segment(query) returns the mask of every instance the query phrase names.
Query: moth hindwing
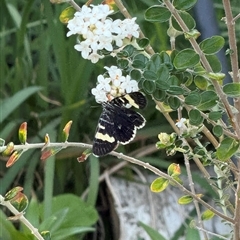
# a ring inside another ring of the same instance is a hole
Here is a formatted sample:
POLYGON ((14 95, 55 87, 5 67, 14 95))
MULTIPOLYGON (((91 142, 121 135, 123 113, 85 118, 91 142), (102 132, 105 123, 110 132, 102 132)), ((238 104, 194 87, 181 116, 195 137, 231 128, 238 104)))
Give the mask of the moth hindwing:
POLYGON ((109 102, 105 102, 102 104, 103 108, 102 114, 100 116, 93 143, 93 154, 96 156, 102 156, 106 155, 112 151, 117 147, 119 143, 126 144, 133 140, 136 134, 136 131, 144 126, 146 121, 142 115, 135 111, 126 107, 129 105, 134 107, 142 109, 146 106, 147 102, 145 97, 142 93, 138 92, 133 92, 119 97, 114 98, 109 102))

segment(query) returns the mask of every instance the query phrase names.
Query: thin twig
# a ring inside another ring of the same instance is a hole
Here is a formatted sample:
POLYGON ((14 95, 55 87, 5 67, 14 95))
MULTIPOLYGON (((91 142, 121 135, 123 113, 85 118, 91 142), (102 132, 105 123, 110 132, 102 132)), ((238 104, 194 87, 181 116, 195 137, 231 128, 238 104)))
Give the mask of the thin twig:
MULTIPOLYGON (((237 119, 236 118, 232 111, 231 107, 227 99, 227 98, 217 80, 212 79, 212 83, 219 97, 225 108, 230 120, 234 130, 236 133, 238 137, 239 140, 240 138, 240 128, 238 125, 237 119)), ((195 51, 200 57, 201 62, 204 67, 207 71, 208 72, 213 72, 213 71, 206 57, 200 48, 195 38, 190 38, 189 41, 195 51)), ((187 26, 182 19, 177 11, 169 0, 164 0, 164 2, 166 6, 169 10, 184 32, 189 32, 189 30, 187 26)))
POLYGON ((4 198, 1 194, 0 197, 0 205, 6 206, 17 218, 20 221, 25 225, 38 240, 44 240, 44 239, 40 234, 38 231, 38 229, 33 226, 24 216, 24 214, 23 212, 19 212, 9 201, 4 201, 4 198))

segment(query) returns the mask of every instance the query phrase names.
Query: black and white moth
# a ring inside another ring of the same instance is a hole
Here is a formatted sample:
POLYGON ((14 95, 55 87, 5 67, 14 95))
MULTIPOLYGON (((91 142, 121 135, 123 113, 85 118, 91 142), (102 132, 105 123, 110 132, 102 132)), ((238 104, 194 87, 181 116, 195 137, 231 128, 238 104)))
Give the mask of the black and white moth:
POLYGON ((93 143, 93 147, 92 151, 95 156, 102 156, 106 155, 115 149, 118 145, 120 143, 124 145, 128 143, 133 140, 136 134, 136 131, 144 126, 146 121, 142 115, 128 107, 136 107, 134 108, 142 109, 146 106, 147 102, 145 96, 140 92, 133 92, 119 97, 117 97, 108 102, 102 103, 103 110, 100 116, 93 143))

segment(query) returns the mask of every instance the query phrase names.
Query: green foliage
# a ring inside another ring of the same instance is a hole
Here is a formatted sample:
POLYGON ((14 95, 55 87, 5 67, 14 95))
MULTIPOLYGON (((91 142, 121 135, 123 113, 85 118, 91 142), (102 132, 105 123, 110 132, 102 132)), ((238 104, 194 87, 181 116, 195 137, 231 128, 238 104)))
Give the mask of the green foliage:
POLYGON ((236 152, 238 149, 240 145, 240 142, 228 137, 229 138, 226 138, 221 142, 219 148, 218 146, 217 151, 216 153, 219 160, 225 161, 232 157, 236 152))
POLYGON ((188 204, 192 202, 193 202, 193 198, 192 197, 187 195, 188 196, 182 196, 182 197, 178 199, 178 203, 181 204, 188 204))
POLYGON ((199 45, 204 54, 212 54, 216 53, 221 50, 224 45, 224 38, 220 36, 213 36, 213 37, 205 39, 199 44, 201 45, 199 45))
POLYGON ((198 55, 194 50, 190 49, 186 49, 181 51, 180 51, 176 56, 173 63, 174 63, 174 66, 178 69, 185 69, 193 67, 197 64, 198 64, 200 59, 198 55))
POLYGON ((151 239, 152 240, 166 240, 162 235, 155 230, 149 226, 143 223, 144 222, 139 222, 139 224, 147 233, 151 239))
POLYGON ((225 85, 224 84, 223 89, 224 93, 230 97, 240 97, 240 83, 230 83, 225 85))
POLYGON ((201 215, 202 220, 209 220, 214 217, 215 214, 210 210, 209 209, 207 210, 204 212, 203 211, 202 217, 201 215))
POLYGON ((159 192, 157 193, 164 191, 167 187, 169 185, 169 181, 168 180, 161 177, 162 178, 158 178, 154 180, 151 184, 150 188, 152 192, 159 192))
MULTIPOLYGON (((50 209, 49 216, 45 218, 44 215, 44 206, 46 202, 40 204, 34 199, 30 202, 29 206, 26 211, 25 217, 41 231, 39 232, 45 232, 45 236, 49 236, 48 230, 49 231, 52 239, 57 240, 66 239, 78 239, 77 234, 84 233, 95 230, 91 227, 97 220, 98 216, 96 211, 93 206, 87 204, 77 196, 70 194, 64 194, 53 198, 51 204, 52 208, 50 209)), ((1 228, 1 236, 5 239, 26 239, 33 240, 34 238, 30 232, 24 224, 22 227, 23 231, 21 232, 17 231, 9 220, 7 220, 5 215, 0 210, 1 228)))
MULTIPOLYGON (((156 142, 156 135, 162 133, 156 145, 157 149, 164 149, 169 157, 181 153, 191 160, 198 158, 197 166, 215 166, 218 177, 209 184, 209 176, 205 176, 205 180, 194 177, 203 189, 214 185, 208 193, 219 199, 219 204, 226 212, 230 205, 224 191, 223 186, 234 188, 229 169, 222 168, 221 162, 231 162, 230 158, 238 154, 240 141, 232 137, 235 133, 231 118, 222 125, 222 116, 227 116, 232 108, 226 109, 221 95, 216 88, 216 83, 226 96, 232 98, 240 97, 240 82, 223 84, 226 75, 222 72, 222 65, 215 54, 228 45, 227 32, 224 24, 220 23, 223 36, 215 36, 199 41, 200 54, 192 42, 201 35, 196 28, 196 22, 189 11, 196 4, 197 0, 172 0, 176 12, 186 26, 184 30, 181 23, 165 4, 155 5, 156 1, 126 1, 126 7, 137 16, 141 29, 148 34, 145 38, 132 42, 117 53, 117 60, 110 57, 103 60, 96 66, 82 59, 79 53, 74 50, 75 38, 66 39, 66 26, 59 22, 65 23, 72 18, 75 11, 72 7, 66 9, 66 5, 51 5, 50 1, 5 1, 0 2, 0 39, 0 73, 1 85, 0 102, 1 106, 0 127, 1 146, 8 145, 7 150, 3 154, 7 162, 1 160, 0 165, 3 173, 0 192, 4 194, 16 182, 24 187, 24 193, 30 198, 33 188, 35 197, 44 201, 40 204, 33 197, 27 210, 26 217, 49 238, 48 229, 53 239, 77 239, 79 234, 95 230, 91 226, 97 222, 97 213, 94 208, 97 202, 100 175, 103 170, 116 163, 114 159, 107 157, 104 163, 91 156, 83 163, 78 163, 76 159, 85 149, 64 149, 64 147, 48 148, 46 143, 62 141, 91 142, 101 107, 95 108, 96 104, 90 94, 90 90, 95 85, 98 74, 103 73, 103 66, 117 65, 139 83, 141 90, 156 100, 158 110, 175 121, 182 108, 186 108, 187 112, 183 112, 183 116, 190 118, 178 125, 179 135, 164 133, 172 131, 164 118, 156 114, 155 102, 149 101, 148 110, 142 114, 148 119, 147 127, 140 132, 141 143, 136 142, 121 149, 129 152, 156 142), (20 144, 45 142, 46 146, 41 155, 40 149, 13 150, 20 140, 20 144), (211 132, 210 140, 200 140, 204 126, 211 132), (87 203, 83 202, 78 196, 88 189, 87 203), (28 133, 25 125, 20 128, 18 139, 17 130, 21 122, 28 123, 28 133), (64 127, 71 119, 73 123, 72 129, 64 127), (160 53, 155 53, 148 49, 149 42, 154 50, 160 53), (193 142, 193 146, 187 146, 189 139, 193 142), (212 143, 210 152, 206 147, 212 143), (171 46, 168 40, 168 34, 171 38, 171 46), (178 42, 176 47, 172 41, 178 42), (187 143, 182 138, 188 138, 187 143), (68 195, 64 192, 74 193, 68 195), (46 162, 40 162, 40 158, 46 162)), ((23 224, 18 232, 11 222, 6 220, 6 216, 0 210, 1 234, 2 239, 34 239, 23 224)), ((152 192, 161 192, 174 182, 159 176, 151 185, 152 192)), ((152 239, 164 239, 160 234, 143 223, 139 223, 152 239)), ((170 163, 159 163, 159 153, 153 153, 149 162, 161 168, 167 168, 170 163)), ((186 228, 185 239, 200 239, 199 233, 195 229, 186 228)), ((168 175, 178 183, 182 184, 174 166, 172 170, 168 168, 168 175)), ((16 205, 21 211, 26 208, 27 200, 22 198, 16 205)), ((223 8, 216 1, 215 5, 219 20, 223 15, 223 8)), ((192 196, 184 196, 179 201, 182 205, 193 201, 192 196)), ((203 220, 208 220, 215 214, 208 210, 202 216, 203 220)), ((236 40, 239 47, 239 18, 236 22, 236 40)), ((236 16, 239 12, 238 3, 233 1, 233 11, 236 16)), ((233 54, 232 49, 228 49, 227 54, 233 54)), ((173 128, 174 123, 170 121, 173 128)))
POLYGON ((2 123, 10 114, 14 112, 15 109, 19 107, 21 103, 22 103, 30 96, 38 91, 42 89, 43 88, 36 86, 32 86, 34 87, 29 87, 19 91, 13 96, 2 101, 1 104, 1 108, 2 112, 0 120, 0 123, 2 123))
POLYGON ((171 16, 171 14, 167 8, 159 6, 155 6, 148 8, 145 13, 145 19, 152 22, 160 22, 160 23, 168 21, 171 16))

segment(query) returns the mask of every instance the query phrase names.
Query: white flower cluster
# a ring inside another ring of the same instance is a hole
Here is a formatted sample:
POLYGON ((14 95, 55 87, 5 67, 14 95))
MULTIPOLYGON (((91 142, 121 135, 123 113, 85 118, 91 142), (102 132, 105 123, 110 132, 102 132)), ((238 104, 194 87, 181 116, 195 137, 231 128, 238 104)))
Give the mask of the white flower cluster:
POLYGON ((106 68, 108 72, 107 77, 102 76, 104 75, 99 75, 97 79, 98 83, 96 87, 91 90, 92 94, 95 96, 96 102, 100 103, 109 101, 110 100, 116 97, 129 93, 137 91, 139 91, 138 84, 137 80, 132 80, 129 75, 125 76, 122 75, 122 70, 116 67, 117 66, 112 66, 110 67, 104 67, 106 68))
POLYGON ((76 12, 73 19, 69 20, 67 26, 70 31, 67 34, 68 37, 72 35, 76 34, 80 35, 78 43, 74 46, 76 50, 81 52, 82 57, 85 59, 91 60, 92 63, 96 63, 99 59, 104 57, 104 55, 100 55, 98 51, 104 49, 111 52, 113 51, 113 43, 119 48, 123 46, 123 40, 126 38, 131 38, 133 35, 136 39, 140 36, 138 31, 139 27, 135 22, 136 18, 121 20, 118 19, 113 21, 112 19, 107 17, 114 11, 110 10, 108 5, 101 5, 103 4, 97 6, 93 5, 88 6, 84 5, 83 6, 80 12, 76 12))

